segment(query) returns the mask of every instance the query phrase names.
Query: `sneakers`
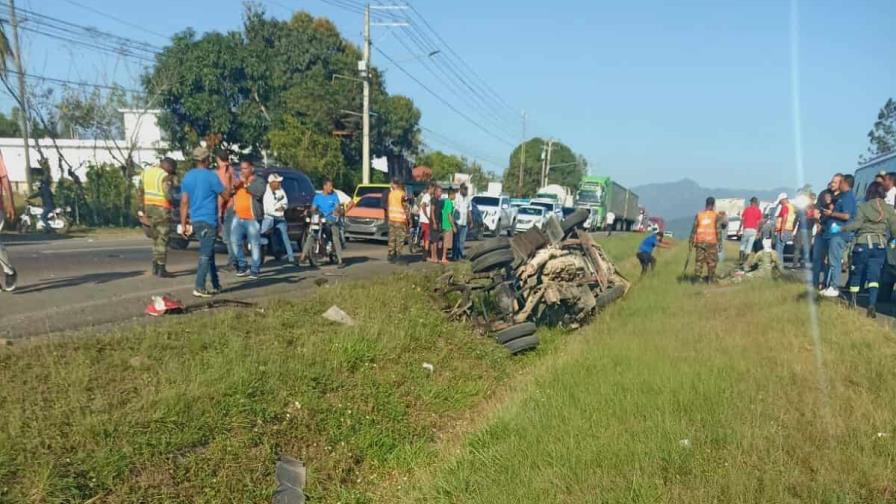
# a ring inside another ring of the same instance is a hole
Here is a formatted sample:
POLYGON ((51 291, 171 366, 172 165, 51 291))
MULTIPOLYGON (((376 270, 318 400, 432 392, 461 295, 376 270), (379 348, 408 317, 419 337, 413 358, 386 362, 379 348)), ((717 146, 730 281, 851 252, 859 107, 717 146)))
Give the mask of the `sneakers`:
POLYGON ((840 290, 832 286, 831 286, 818 293, 822 296, 831 298, 835 298, 840 296, 840 290))
POLYGON ((194 289, 192 294, 194 297, 201 298, 210 298, 214 296, 214 293, 210 291, 203 289, 194 289))
POLYGON ((251 271, 248 275, 248 279, 251 280, 258 280, 259 278, 259 274, 257 273, 251 273, 251 271))
POLYGON ((235 274, 235 276, 240 277, 245 277, 250 275, 250 274, 249 270, 240 270, 242 271, 237 271, 235 274))

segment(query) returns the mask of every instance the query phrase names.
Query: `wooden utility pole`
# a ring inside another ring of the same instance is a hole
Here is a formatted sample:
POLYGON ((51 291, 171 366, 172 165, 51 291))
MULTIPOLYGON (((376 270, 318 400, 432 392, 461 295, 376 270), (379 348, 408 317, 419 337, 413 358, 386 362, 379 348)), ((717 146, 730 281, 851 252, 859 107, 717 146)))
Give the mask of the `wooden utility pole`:
POLYGON ((26 96, 25 75, 23 68, 18 31, 18 23, 16 10, 14 0, 9 0, 10 22, 12 29, 12 34, 14 54, 14 61, 18 78, 19 104, 22 108, 20 122, 24 144, 25 177, 28 194, 32 189, 30 154, 29 140, 30 126, 28 101, 26 96))

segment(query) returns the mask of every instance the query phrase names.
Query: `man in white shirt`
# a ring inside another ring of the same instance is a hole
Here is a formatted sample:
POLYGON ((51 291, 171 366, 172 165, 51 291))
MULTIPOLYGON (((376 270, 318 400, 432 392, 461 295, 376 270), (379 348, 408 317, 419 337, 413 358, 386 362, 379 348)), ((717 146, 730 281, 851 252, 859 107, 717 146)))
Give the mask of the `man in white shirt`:
MULTIPOLYGON (((429 217, 430 207, 432 200, 432 196, 434 185, 433 183, 429 183, 426 189, 421 196, 418 206, 418 218, 420 226, 420 236, 423 242, 424 250, 428 252, 430 244, 430 222, 429 217)), ((423 255, 428 258, 428 253, 423 255)))
POLYGON ((274 229, 278 230, 281 236, 289 263, 295 263, 295 259, 294 255, 288 234, 288 229, 284 214, 288 206, 288 201, 286 193, 282 188, 283 177, 273 172, 268 178, 268 186, 263 197, 264 216, 262 222, 260 234, 264 235, 274 229))
POLYGON ((471 210, 470 200, 466 184, 463 184, 455 198, 455 221, 457 229, 454 238, 454 242, 452 250, 452 260, 461 260, 464 256, 464 246, 467 234, 468 226, 471 210))
POLYGON ((896 172, 889 172, 884 175, 883 182, 884 188, 886 191, 886 195, 885 200, 888 205, 892 206, 896 206, 896 172))
POLYGON ((606 214, 605 220, 606 236, 611 236, 616 217, 614 213, 609 210, 606 214))

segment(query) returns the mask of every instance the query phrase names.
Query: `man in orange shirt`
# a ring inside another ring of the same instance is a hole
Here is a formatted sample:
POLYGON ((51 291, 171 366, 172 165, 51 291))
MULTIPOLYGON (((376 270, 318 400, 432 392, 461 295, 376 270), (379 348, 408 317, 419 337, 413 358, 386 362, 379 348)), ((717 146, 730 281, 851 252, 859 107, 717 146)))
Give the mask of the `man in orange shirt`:
POLYGON ((233 249, 236 256, 236 275, 240 277, 248 277, 252 279, 257 279, 260 272, 261 257, 260 232, 259 220, 263 215, 262 199, 266 190, 266 182, 260 177, 255 176, 253 161, 245 160, 240 163, 240 179, 236 181, 234 187, 233 206, 234 216, 230 233, 230 245, 233 249), (243 248, 243 240, 247 241, 251 254, 251 263, 247 264, 243 248))

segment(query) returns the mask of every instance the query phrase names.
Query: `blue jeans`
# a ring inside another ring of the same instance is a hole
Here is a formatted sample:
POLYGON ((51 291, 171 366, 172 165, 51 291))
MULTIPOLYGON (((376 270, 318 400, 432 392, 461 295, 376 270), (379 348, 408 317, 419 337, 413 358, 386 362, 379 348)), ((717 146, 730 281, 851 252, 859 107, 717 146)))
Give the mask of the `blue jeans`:
POLYGON ((847 247, 849 237, 840 234, 828 237, 828 267, 830 272, 829 281, 829 285, 839 289, 842 276, 841 266, 843 255, 847 247))
POLYGON ((827 286, 828 272, 828 268, 824 268, 825 260, 827 258, 829 245, 829 239, 823 236, 819 233, 815 238, 812 254, 812 285, 816 286, 820 285, 827 286))
POLYGON ((867 283, 869 298, 869 307, 875 306, 877 301, 881 275, 886 259, 886 250, 883 246, 875 245, 870 247, 866 244, 858 244, 853 247, 849 285, 850 293, 858 293, 861 288, 861 280, 863 276, 867 283))
POLYGON ((223 221, 221 237, 227 248, 228 254, 228 264, 233 267, 237 267, 237 256, 236 251, 232 244, 231 235, 232 226, 235 216, 235 212, 233 207, 225 209, 223 221))
POLYGON ((193 223, 193 230, 199 242, 199 258, 195 282, 195 289, 200 290, 205 289, 207 275, 211 275, 211 281, 212 289, 218 290, 221 288, 215 262, 215 252, 214 248, 217 234, 217 226, 213 224, 199 221, 193 223))
POLYGON ((776 234, 776 241, 775 248, 781 265, 785 264, 784 263, 784 250, 787 242, 793 240, 793 233, 790 231, 784 231, 776 234))
POLYGON ((464 247, 467 235, 468 226, 464 225, 458 225, 453 240, 452 259, 459 260, 464 257, 464 247))
POLYGON ((231 244, 236 254, 236 266, 238 271, 244 271, 248 268, 252 274, 256 275, 260 272, 261 256, 260 233, 260 227, 258 221, 251 219, 234 218, 230 234, 231 240, 231 244), (247 264, 242 245, 244 239, 248 241, 251 254, 251 264, 247 264))
POLYGON ((260 233, 263 235, 272 229, 276 229, 279 231, 289 262, 294 262, 294 254, 288 234, 288 227, 285 219, 271 216, 265 216, 262 221, 260 233))

